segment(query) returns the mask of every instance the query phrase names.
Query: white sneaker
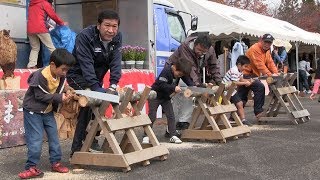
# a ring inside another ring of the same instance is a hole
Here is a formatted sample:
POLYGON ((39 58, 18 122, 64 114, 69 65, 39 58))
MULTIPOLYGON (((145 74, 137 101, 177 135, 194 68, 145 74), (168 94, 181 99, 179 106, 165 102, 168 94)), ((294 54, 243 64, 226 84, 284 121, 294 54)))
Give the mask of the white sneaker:
POLYGON ((170 143, 180 144, 183 142, 176 136, 172 136, 169 141, 170 141, 170 143))
POLYGON ((102 153, 103 151, 103 150, 99 144, 97 139, 95 137, 89 149, 89 152, 98 153, 102 153))
POLYGON ((305 93, 310 94, 313 92, 310 90, 309 90, 305 93))
POLYGON ((142 144, 149 144, 150 142, 149 137, 143 137, 142 144))

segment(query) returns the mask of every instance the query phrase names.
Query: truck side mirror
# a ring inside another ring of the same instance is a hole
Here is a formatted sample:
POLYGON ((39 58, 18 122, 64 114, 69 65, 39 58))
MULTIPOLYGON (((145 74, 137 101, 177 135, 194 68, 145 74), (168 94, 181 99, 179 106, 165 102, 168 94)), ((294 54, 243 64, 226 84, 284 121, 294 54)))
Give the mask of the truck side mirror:
POLYGON ((192 16, 191 19, 191 30, 195 31, 196 29, 197 31, 198 21, 198 17, 196 16, 192 16))

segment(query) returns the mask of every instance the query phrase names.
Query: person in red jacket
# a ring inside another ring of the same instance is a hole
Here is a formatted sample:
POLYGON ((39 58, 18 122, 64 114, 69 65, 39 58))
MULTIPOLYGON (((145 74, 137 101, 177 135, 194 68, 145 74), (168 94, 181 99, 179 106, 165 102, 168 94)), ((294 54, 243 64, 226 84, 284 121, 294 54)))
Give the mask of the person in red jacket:
POLYGON ((60 19, 54 11, 51 4, 46 0, 31 0, 29 6, 28 11, 27 32, 31 48, 31 50, 29 58, 29 62, 27 66, 29 68, 36 68, 38 55, 40 50, 40 40, 49 50, 51 54, 55 49, 50 36, 49 31, 46 24, 47 17, 49 17, 53 20, 59 25, 64 25, 68 24, 66 23, 61 19, 60 19))

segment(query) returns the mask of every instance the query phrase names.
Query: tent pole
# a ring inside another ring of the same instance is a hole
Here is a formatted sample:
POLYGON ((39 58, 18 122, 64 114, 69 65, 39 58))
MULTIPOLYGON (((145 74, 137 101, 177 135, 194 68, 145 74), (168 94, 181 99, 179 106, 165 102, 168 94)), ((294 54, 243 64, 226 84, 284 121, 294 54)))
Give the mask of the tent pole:
POLYGON ((317 66, 317 47, 318 46, 314 45, 315 54, 314 55, 314 59, 315 69, 319 68, 317 66))
POLYGON ((298 56, 299 50, 299 42, 295 42, 296 52, 296 64, 297 78, 297 87, 298 91, 300 91, 299 88, 299 67, 298 69, 299 63, 299 54, 298 56))
POLYGON ((205 65, 202 70, 203 72, 203 84, 207 83, 206 82, 206 75, 205 77, 206 74, 205 65))

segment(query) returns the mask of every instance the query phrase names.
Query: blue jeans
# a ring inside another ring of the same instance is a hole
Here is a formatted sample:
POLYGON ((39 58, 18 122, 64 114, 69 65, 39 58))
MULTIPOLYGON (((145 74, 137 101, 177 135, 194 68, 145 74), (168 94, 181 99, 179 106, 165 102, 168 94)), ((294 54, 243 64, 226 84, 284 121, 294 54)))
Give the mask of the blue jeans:
POLYGON ((50 163, 52 164, 60 161, 62 155, 58 135, 56 121, 52 112, 45 114, 41 114, 33 113, 25 109, 24 110, 24 119, 25 137, 28 150, 27 154, 28 158, 25 168, 27 170, 32 166, 36 166, 40 160, 41 153, 42 147, 44 130, 45 130, 48 138, 49 147, 50 163))
POLYGON ((303 91, 303 87, 305 87, 307 91, 310 90, 310 86, 309 86, 310 84, 308 82, 308 77, 306 71, 299 69, 299 91, 303 91))

